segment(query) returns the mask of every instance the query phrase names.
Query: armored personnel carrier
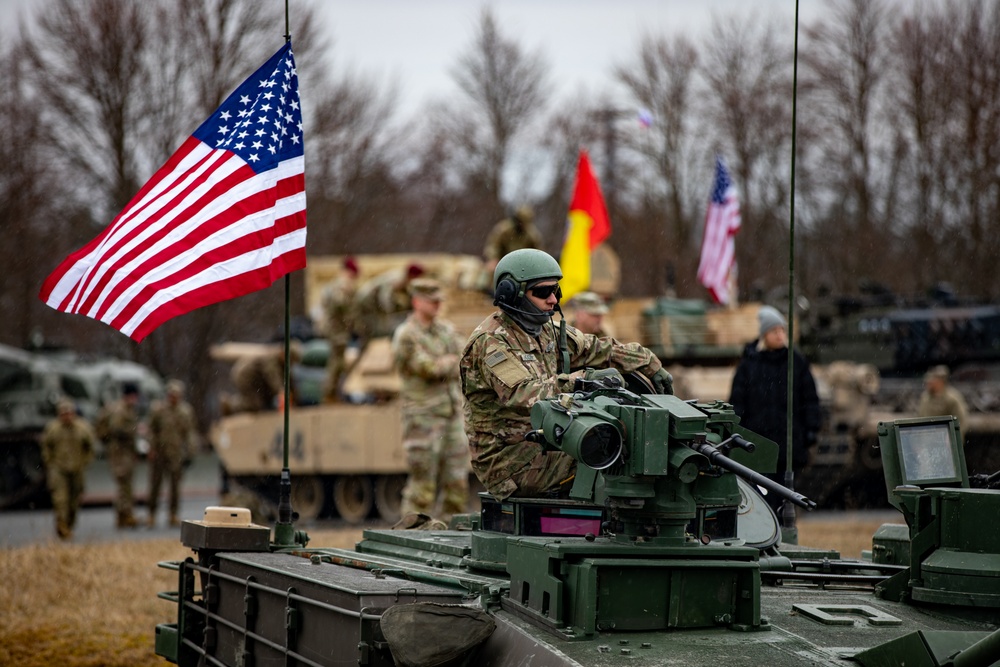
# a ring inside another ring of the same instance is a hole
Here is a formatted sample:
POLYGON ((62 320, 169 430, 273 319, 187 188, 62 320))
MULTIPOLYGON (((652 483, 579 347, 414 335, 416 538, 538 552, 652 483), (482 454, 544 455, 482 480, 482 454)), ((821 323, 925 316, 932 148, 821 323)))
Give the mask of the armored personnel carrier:
POLYGON ((185 561, 160 564, 177 572, 177 590, 160 595, 176 605, 176 621, 156 627, 156 653, 179 665, 473 665, 512 666, 663 665, 984 666, 1000 664, 1000 541, 981 521, 1000 512, 1000 475, 969 477, 954 418, 908 419, 878 425, 888 493, 905 524, 886 524, 875 533, 870 559, 851 560, 788 542, 793 527, 782 527, 757 491, 761 487, 808 511, 815 503, 760 476, 774 468, 776 445, 745 430, 727 404, 685 402, 674 396, 640 395, 607 381, 537 403, 532 410, 532 438, 577 460, 577 473, 569 499, 497 499, 482 493, 482 511, 454 522, 450 530, 366 530, 354 551, 310 546, 307 535, 280 520, 273 530, 251 523, 247 510, 209 507, 203 520, 183 523, 180 540, 196 553, 185 561))

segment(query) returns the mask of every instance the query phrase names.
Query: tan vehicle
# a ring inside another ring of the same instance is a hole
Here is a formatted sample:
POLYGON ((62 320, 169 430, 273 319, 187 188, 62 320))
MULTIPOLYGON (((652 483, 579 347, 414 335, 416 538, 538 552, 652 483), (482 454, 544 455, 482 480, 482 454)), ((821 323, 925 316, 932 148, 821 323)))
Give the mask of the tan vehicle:
MULTIPOLYGON (((377 336, 366 343, 345 381, 344 390, 352 402, 295 406, 290 412, 289 465, 292 472, 292 507, 304 520, 334 514, 355 525, 374 515, 388 522, 398 521, 402 491, 407 472, 401 441, 400 407, 397 398, 401 382, 393 368, 389 335, 405 313, 393 318, 383 318, 368 328, 377 336)), ((283 466, 283 414, 279 411, 226 415, 213 427, 212 444, 219 457, 230 492, 245 499, 250 494, 263 515, 274 513, 278 496, 278 477, 283 466)), ((492 311, 491 298, 477 288, 482 264, 475 256, 429 255, 375 255, 357 257, 361 281, 382 272, 416 263, 446 286, 448 296, 441 314, 466 336, 492 311)), ((328 349, 323 338, 305 344, 301 363, 293 367, 294 382, 299 393, 318 403, 328 349)), ((335 276, 342 259, 338 257, 310 258, 306 272, 307 310, 318 320, 323 286, 335 276)), ((231 362, 244 355, 265 353, 274 346, 229 343, 213 350, 213 358, 231 362)))

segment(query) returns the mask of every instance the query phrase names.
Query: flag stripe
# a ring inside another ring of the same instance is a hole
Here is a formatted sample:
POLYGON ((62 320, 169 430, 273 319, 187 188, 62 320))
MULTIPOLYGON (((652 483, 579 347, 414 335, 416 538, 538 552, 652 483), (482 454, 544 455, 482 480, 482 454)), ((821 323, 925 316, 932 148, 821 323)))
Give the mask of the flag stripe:
POLYGON ((305 223, 304 215, 296 217, 296 213, 304 212, 304 194, 299 192, 298 196, 286 198, 282 203, 274 206, 274 210, 286 215, 273 221, 257 213, 256 220, 242 219, 207 238, 189 250, 178 253, 167 247, 160 255, 148 259, 149 266, 139 267, 145 277, 142 283, 133 281, 114 295, 114 303, 97 318, 116 326, 119 316, 129 301, 138 299, 140 304, 152 292, 144 292, 144 287, 162 287, 172 281, 185 280, 190 274, 190 267, 203 267, 207 258, 222 262, 251 250, 266 249, 279 237, 292 229, 287 226, 289 221, 294 221, 302 228, 305 223))
POLYGON ((567 222, 567 232, 560 258, 560 265, 564 276, 560 282, 564 299, 569 299, 576 294, 590 288, 591 278, 591 266, 590 257, 591 251, 603 242, 611 233, 610 223, 600 186, 593 172, 587 152, 581 148, 579 156, 576 179, 567 222))
POLYGON ((266 287, 283 274, 305 267, 305 196, 302 119, 297 86, 298 81, 290 42, 286 44, 247 80, 193 133, 140 190, 118 216, 95 239, 67 257, 43 283, 39 296, 51 307, 101 320, 139 341, 164 321, 194 309, 266 287))
POLYGON ((735 261, 735 247, 734 236, 741 228, 741 218, 738 199, 722 157, 717 155, 715 180, 706 215, 700 261, 698 271, 698 279, 709 291, 715 302, 725 304, 730 303, 729 276, 735 261))
MULTIPOLYGON (((205 239, 215 239, 216 244, 226 243, 229 237, 253 233, 270 223, 268 216, 277 203, 276 194, 279 186, 265 187, 270 184, 244 167, 239 176, 234 175, 230 180, 244 177, 248 171, 251 177, 234 187, 225 181, 215 185, 195 201, 196 207, 173 210, 184 213, 167 221, 170 226, 132 246, 127 253, 120 254, 114 265, 115 275, 107 277, 114 280, 102 292, 95 306, 85 312, 89 316, 106 321, 103 315, 111 299, 136 282, 140 275, 144 281, 155 278, 146 274, 178 255, 203 252, 205 239), (232 200, 246 194, 242 199, 232 200)), ((301 187, 289 193, 303 191, 301 187)), ((305 184, 299 174, 298 181, 305 184)))

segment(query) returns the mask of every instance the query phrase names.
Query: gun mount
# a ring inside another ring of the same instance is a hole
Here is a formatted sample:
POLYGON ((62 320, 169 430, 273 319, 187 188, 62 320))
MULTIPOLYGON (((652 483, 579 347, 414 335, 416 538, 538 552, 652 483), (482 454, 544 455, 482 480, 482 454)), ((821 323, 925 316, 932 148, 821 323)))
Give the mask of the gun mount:
MULTIPOLYGON (((997 539, 973 523, 1000 510, 1000 491, 970 487, 953 423, 946 420, 901 420, 881 426, 887 486, 908 525, 883 527, 875 536, 872 560, 840 560, 836 554, 779 544, 776 518, 754 489, 758 474, 774 469, 775 444, 741 428, 729 405, 688 403, 671 396, 639 396, 619 387, 599 387, 541 401, 532 408, 533 436, 579 461, 570 498, 495 498, 481 493, 482 511, 443 531, 367 530, 354 550, 307 547, 308 537, 296 534, 296 546, 268 544, 264 530, 228 511, 182 526, 182 539, 199 557, 163 566, 178 570, 179 592, 163 596, 178 603, 178 622, 157 626, 157 653, 178 664, 418 665, 465 664, 582 666, 614 663, 773 666, 994 665, 1000 648, 997 539), (769 521, 772 540, 756 528, 769 521)), ((772 490, 807 508, 811 501, 778 486, 772 490)))

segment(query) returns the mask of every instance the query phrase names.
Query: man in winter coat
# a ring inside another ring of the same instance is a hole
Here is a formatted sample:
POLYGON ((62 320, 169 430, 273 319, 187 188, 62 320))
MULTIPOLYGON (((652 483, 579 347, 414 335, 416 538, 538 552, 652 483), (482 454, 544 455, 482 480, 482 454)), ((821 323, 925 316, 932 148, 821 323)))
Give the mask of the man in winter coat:
MULTIPOLYGON (((762 306, 758 312, 759 338, 747 345, 735 374, 729 401, 741 419, 741 425, 777 443, 779 447, 777 472, 765 476, 784 484, 784 474, 787 467, 787 424, 788 342, 786 321, 779 311, 769 306, 762 306)), ((793 351, 793 422, 792 464, 793 472, 799 473, 809 461, 809 448, 815 444, 821 423, 820 407, 815 382, 806 359, 798 351, 793 351)), ((770 493, 766 498, 770 506, 777 510, 783 501, 778 497, 770 493)))

